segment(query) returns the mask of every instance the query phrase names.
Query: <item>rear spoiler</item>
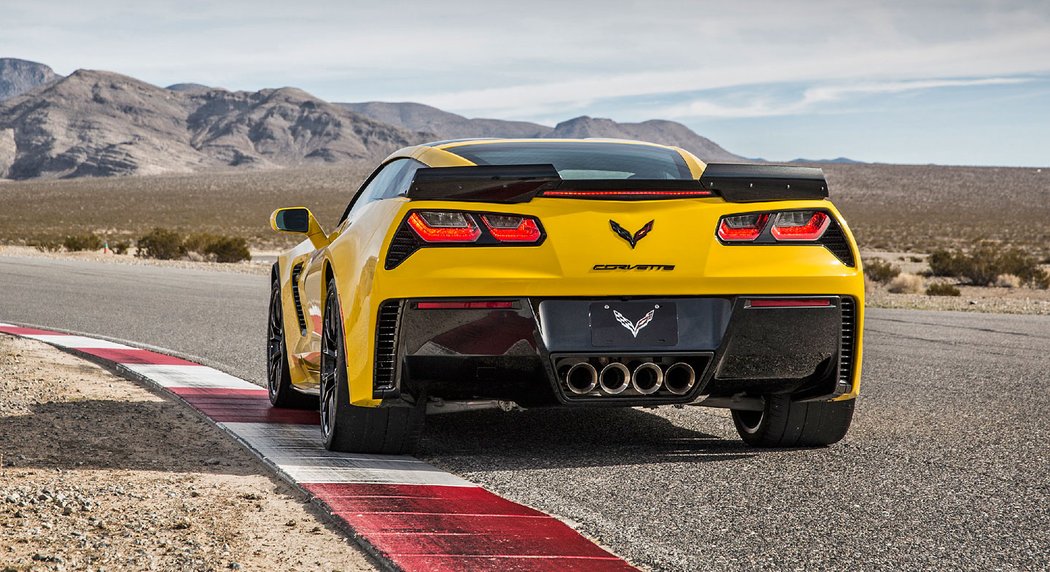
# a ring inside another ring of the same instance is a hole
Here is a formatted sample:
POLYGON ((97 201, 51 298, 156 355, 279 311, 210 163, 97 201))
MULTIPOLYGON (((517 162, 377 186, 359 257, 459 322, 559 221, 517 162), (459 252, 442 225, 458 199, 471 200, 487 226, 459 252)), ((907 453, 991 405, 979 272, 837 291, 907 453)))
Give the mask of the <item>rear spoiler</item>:
POLYGON ((748 202, 827 198, 827 184, 820 168, 766 165, 708 164, 700 180, 630 179, 562 179, 553 165, 505 165, 427 168, 418 168, 407 193, 408 199, 508 203, 529 202, 536 196, 570 198, 640 200, 720 196, 728 202, 748 202))

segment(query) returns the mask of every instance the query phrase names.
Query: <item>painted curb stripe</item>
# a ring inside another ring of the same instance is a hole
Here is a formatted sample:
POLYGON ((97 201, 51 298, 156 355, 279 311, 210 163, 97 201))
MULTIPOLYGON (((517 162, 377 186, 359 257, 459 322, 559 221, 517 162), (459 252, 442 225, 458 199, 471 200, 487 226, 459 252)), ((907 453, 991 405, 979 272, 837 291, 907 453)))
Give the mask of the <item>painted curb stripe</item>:
POLYGON ((406 571, 611 571, 636 570, 626 562, 608 552, 554 517, 504 498, 413 457, 335 453, 322 448, 318 412, 270 408, 267 390, 229 374, 172 356, 89 337, 0 323, 0 332, 30 338, 106 361, 177 396, 237 439, 351 528, 362 545, 389 566, 406 571))

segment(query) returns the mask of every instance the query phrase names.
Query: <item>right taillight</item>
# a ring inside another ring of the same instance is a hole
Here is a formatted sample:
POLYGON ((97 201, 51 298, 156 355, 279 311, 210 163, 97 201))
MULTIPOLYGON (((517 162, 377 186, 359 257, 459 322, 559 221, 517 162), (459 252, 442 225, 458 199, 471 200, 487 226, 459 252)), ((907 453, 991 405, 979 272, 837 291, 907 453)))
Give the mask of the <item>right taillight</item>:
POLYGON ((820 239, 830 224, 830 217, 823 211, 788 211, 777 213, 771 228, 771 234, 777 241, 815 241, 820 239))
POLYGON ((740 242, 753 241, 761 235, 769 218, 769 213, 752 213, 722 217, 718 229, 718 235, 723 241, 734 242, 740 242))

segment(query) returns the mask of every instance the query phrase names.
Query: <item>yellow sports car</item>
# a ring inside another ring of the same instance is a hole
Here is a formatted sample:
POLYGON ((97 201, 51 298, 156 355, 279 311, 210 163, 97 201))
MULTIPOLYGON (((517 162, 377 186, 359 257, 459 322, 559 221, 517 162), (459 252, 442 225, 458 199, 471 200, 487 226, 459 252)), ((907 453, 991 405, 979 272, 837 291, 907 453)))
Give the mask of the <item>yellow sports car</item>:
POLYGON ((431 143, 397 151, 384 161, 353 196, 336 227, 326 234, 306 207, 278 209, 270 219, 275 230, 305 234, 307 240, 280 256, 273 269, 268 342, 269 393, 274 407, 319 407, 324 444, 332 450, 402 454, 416 447, 427 412, 493 407, 610 407, 697 405, 729 408, 740 436, 750 445, 778 447, 824 446, 839 441, 849 428, 859 387, 864 285, 856 244, 842 216, 828 200, 827 185, 821 169, 769 165, 707 164, 682 149, 632 141, 475 139, 431 143))

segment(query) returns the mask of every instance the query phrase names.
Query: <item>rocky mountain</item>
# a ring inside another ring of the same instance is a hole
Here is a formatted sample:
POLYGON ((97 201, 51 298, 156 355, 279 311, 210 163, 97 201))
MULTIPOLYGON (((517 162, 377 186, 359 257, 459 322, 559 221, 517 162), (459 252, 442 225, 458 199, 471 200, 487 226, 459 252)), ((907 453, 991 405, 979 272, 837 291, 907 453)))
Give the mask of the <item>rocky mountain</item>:
POLYGON ((415 133, 377 121, 324 101, 295 88, 268 89, 255 92, 233 92, 217 89, 168 90, 111 72, 80 70, 47 86, 0 103, 0 178, 70 177, 183 172, 232 167, 273 167, 336 162, 358 159, 377 160, 396 148, 417 143, 433 135, 415 133))
POLYGON ((191 83, 181 83, 162 88, 122 75, 105 71, 79 70, 64 78, 46 66, 22 60, 0 59, 0 179, 18 179, 165 173, 237 168, 269 168, 363 160, 374 163, 395 149, 429 140, 477 137, 558 138, 588 137, 638 139, 683 147, 707 161, 744 161, 678 122, 655 120, 638 123, 619 123, 609 119, 578 117, 551 127, 528 122, 469 118, 417 103, 328 103, 296 88, 265 89, 257 92, 233 91, 191 83))
POLYGON ((689 151, 706 162, 743 162, 745 158, 729 152, 710 140, 697 134, 684 125, 676 122, 664 120, 651 120, 639 123, 619 123, 609 119, 581 116, 558 124, 546 137, 563 138, 585 138, 589 137, 606 138, 633 139, 680 147, 689 151))
POLYGON ((553 128, 534 123, 488 119, 471 119, 418 103, 363 102, 337 104, 383 122, 411 130, 434 133, 441 139, 455 139, 473 137, 607 138, 634 139, 682 147, 708 162, 739 162, 747 159, 727 151, 712 141, 697 134, 682 124, 664 120, 652 120, 640 123, 620 123, 607 119, 582 116, 562 122, 553 128))
POLYGON ((379 121, 414 131, 434 133, 439 140, 482 137, 505 137, 524 138, 543 137, 554 130, 550 127, 534 123, 493 119, 471 119, 422 104, 409 102, 392 103, 388 102, 367 102, 363 103, 341 103, 335 104, 350 110, 373 118, 379 121))
POLYGON ((0 101, 17 96, 60 78, 50 67, 39 63, 13 58, 0 58, 0 101))

